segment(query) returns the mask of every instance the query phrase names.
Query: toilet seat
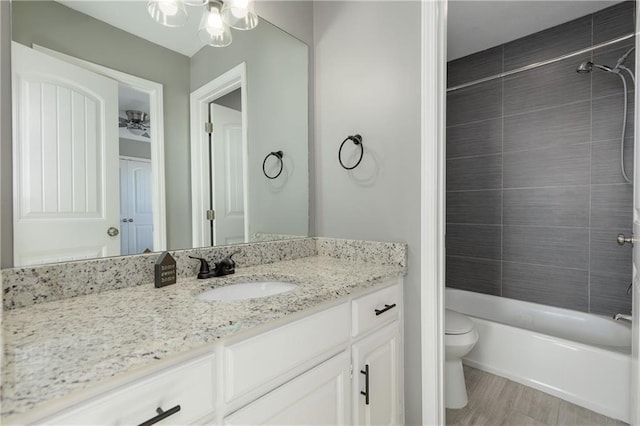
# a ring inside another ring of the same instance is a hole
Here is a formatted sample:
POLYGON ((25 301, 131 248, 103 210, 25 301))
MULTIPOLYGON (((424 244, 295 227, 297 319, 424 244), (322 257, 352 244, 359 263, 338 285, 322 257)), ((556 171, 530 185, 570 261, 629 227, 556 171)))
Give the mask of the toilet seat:
POLYGON ((468 333, 474 329, 474 325, 470 318, 462 314, 452 310, 445 309, 445 335, 458 335, 468 333))

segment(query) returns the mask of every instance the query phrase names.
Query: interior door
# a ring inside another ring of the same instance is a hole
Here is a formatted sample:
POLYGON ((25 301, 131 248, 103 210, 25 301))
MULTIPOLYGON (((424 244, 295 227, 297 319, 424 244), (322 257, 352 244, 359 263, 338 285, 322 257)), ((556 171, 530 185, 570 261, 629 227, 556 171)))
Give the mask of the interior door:
POLYGON ((241 112, 212 103, 210 107, 211 121, 213 125, 213 131, 211 140, 212 190, 212 208, 215 212, 215 218, 213 222, 213 245, 233 244, 246 242, 245 230, 244 193, 244 168, 242 136, 242 121, 241 112))
POLYGON ((116 255, 120 254, 118 178, 118 87, 115 81, 13 42, 12 47, 12 67, 14 112, 14 262, 16 266, 116 255))
POLYGON ((153 213, 151 175, 151 162, 142 160, 120 159, 120 191, 121 209, 121 254, 141 254, 147 249, 153 252, 153 213))

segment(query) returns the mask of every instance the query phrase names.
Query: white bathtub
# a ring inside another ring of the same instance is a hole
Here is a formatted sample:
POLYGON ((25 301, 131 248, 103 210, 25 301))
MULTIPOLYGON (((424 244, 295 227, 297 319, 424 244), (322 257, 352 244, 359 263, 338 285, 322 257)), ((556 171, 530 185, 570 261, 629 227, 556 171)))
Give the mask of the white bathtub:
POLYGON ((630 422, 631 328, 626 324, 606 317, 494 296, 446 288, 446 307, 470 316, 475 324, 480 338, 473 351, 463 360, 465 364, 509 379, 537 389, 610 417, 630 422))

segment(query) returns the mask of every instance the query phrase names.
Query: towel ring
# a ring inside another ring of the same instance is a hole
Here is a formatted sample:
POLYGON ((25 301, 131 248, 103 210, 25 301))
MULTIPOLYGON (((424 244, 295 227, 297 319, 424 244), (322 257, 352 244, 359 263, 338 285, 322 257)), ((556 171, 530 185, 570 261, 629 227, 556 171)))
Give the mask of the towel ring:
POLYGON ((275 179, 280 176, 283 170, 283 151, 279 150, 281 151, 271 152, 264 158, 264 159, 262 167, 264 175, 269 179, 275 179), (280 164, 280 168, 278 172, 275 176, 272 176, 268 175, 265 169, 266 162, 267 160, 270 156, 274 156, 279 160, 280 164))
POLYGON ((360 163, 362 160, 364 151, 364 147, 362 143, 362 139, 361 135, 357 134, 352 136, 348 136, 342 143, 339 148, 338 157, 340 164, 344 169, 349 170, 355 169, 360 163), (355 145, 360 146, 360 155, 358 161, 352 167, 348 167, 344 165, 341 158, 341 154, 344 144, 350 139, 355 145))

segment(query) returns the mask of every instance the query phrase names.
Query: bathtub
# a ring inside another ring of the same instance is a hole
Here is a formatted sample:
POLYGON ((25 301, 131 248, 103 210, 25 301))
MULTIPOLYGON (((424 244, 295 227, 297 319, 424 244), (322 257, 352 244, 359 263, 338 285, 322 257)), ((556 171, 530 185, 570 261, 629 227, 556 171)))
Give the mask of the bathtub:
POLYGON ((446 288, 446 307, 470 316, 478 331, 479 339, 475 347, 463 361, 467 365, 501 376, 539 390, 607 416, 627 422, 630 422, 631 326, 606 317, 494 296, 446 288))

